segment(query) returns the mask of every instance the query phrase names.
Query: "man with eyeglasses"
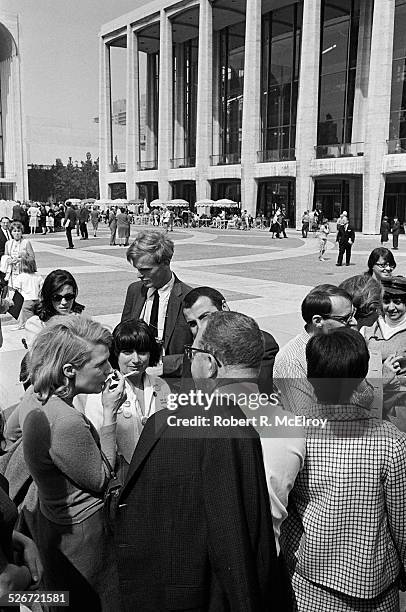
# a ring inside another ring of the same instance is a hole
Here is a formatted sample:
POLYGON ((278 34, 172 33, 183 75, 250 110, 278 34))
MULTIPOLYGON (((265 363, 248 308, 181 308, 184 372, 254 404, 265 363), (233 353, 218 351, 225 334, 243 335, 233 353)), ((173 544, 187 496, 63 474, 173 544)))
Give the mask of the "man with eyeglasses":
POLYGON ((278 606, 280 583, 271 515, 260 440, 251 424, 241 425, 240 420, 245 420, 244 413, 233 399, 220 397, 222 391, 232 392, 238 380, 255 379, 258 375, 263 349, 261 332, 253 319, 239 313, 216 312, 209 317, 186 352, 192 357, 191 371, 194 378, 214 401, 209 405, 180 401, 175 409, 158 411, 147 420, 134 453, 120 497, 114 530, 123 610, 204 610, 242 612, 262 612, 286 609, 278 606), (197 417, 208 419, 208 425, 188 425, 197 417), (215 417, 221 417, 225 425, 215 426, 215 417), (224 422, 232 417, 238 422, 232 426, 224 422))
POLYGON ((9 230, 10 220, 8 217, 2 217, 0 223, 0 258, 5 252, 5 246, 6 242, 12 238, 11 234, 9 230))
POLYGON ((281 396, 281 400, 285 409, 297 414, 303 414, 308 406, 316 402, 312 386, 307 380, 306 346, 310 338, 315 335, 326 334, 332 329, 343 326, 348 326, 356 328, 355 311, 352 304, 350 295, 342 289, 334 285, 324 284, 315 287, 304 299, 301 306, 302 316, 305 322, 304 330, 281 348, 275 359, 274 370, 274 382, 281 396))

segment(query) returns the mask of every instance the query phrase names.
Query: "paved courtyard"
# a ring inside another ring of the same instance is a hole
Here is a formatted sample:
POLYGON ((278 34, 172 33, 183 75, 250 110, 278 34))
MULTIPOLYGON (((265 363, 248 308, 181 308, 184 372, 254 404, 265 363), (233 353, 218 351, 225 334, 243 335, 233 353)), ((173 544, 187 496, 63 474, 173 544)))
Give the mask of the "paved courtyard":
MULTIPOLYGON (((288 239, 271 239, 270 233, 265 230, 237 231, 233 230, 185 229, 169 234, 175 242, 174 271, 184 281, 192 286, 207 285, 217 288, 224 294, 232 309, 246 313, 257 320, 261 328, 271 332, 281 346, 301 330, 300 302, 311 287, 323 283, 339 284, 343 279, 365 271, 368 253, 379 244, 379 237, 357 236, 350 267, 336 268, 337 249, 333 237, 329 242, 325 263, 317 260, 318 240, 310 233, 307 240, 302 240, 300 232, 288 230, 288 239)), ((65 233, 43 236, 37 235, 32 241, 36 255, 39 270, 44 276, 57 267, 68 269, 76 278, 79 288, 78 301, 86 306, 86 313, 111 327, 119 321, 127 286, 137 278, 134 270, 126 261, 124 247, 109 247, 109 229, 103 225, 98 237, 83 241, 75 238, 75 249, 67 251, 65 233)), ((21 394, 21 386, 18 382, 19 363, 25 352, 21 341, 25 331, 18 331, 14 320, 8 315, 2 316, 3 346, 0 350, 0 389, 7 395, 1 399, 7 404, 17 400, 21 394)), ((395 272, 406 275, 406 237, 401 236, 400 248, 396 255, 398 266, 395 272)), ((142 228, 132 226, 132 237, 142 228)))

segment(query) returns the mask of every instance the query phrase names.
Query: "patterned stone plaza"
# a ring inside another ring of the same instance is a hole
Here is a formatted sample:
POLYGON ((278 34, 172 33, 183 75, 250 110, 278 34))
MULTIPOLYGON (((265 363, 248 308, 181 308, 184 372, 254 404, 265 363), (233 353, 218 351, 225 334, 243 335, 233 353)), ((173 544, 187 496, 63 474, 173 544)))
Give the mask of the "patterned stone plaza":
MULTIPOLYGON (((302 240, 300 232, 288 230, 288 239, 273 239, 267 230, 244 231, 201 229, 178 229, 170 235, 176 243, 172 269, 183 281, 193 286, 206 285, 215 287, 224 294, 231 308, 242 312, 255 318, 262 329, 271 331, 281 346, 299 332, 302 326, 300 311, 301 300, 312 286, 323 283, 339 284, 343 279, 365 271, 368 253, 379 244, 379 236, 371 237, 357 235, 350 267, 336 268, 337 248, 334 243, 335 234, 329 242, 325 262, 317 261, 318 239, 310 233, 307 240, 302 240)), ((124 247, 109 247, 109 230, 102 224, 98 237, 82 242, 75 236, 75 249, 67 252, 65 233, 36 236, 32 241, 40 274, 44 276, 55 268, 65 268, 75 276, 79 287, 78 301, 86 306, 85 313, 112 327, 119 321, 127 286, 137 278, 135 273, 126 260, 124 247)), ((9 315, 1 317, 4 341, 0 353, 0 387, 7 392, 6 403, 14 402, 21 395, 21 387, 17 379, 20 361, 25 351, 21 342, 25 332, 16 330, 16 323, 9 315)), ((400 236, 400 250, 396 254, 398 274, 406 274, 406 238, 400 236)), ((132 226, 132 237, 142 228, 132 226)))

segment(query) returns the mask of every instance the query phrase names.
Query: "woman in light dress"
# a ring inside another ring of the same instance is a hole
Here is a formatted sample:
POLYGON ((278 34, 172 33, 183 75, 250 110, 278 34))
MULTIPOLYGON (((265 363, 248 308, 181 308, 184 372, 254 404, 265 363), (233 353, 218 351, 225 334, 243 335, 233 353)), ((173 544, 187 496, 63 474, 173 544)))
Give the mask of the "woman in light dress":
POLYGON ((27 255, 35 260, 35 256, 33 248, 29 240, 24 238, 23 237, 23 227, 22 223, 18 221, 13 221, 10 226, 10 232, 13 238, 5 243, 5 253, 2 258, 1 269, 5 274, 5 279, 8 281, 9 287, 14 288, 13 281, 21 272, 21 262, 23 255, 27 255))
POLYGON ((40 210, 37 206, 36 204, 32 204, 29 208, 27 212, 29 217, 29 223, 30 231, 31 235, 34 235, 39 224, 40 210))

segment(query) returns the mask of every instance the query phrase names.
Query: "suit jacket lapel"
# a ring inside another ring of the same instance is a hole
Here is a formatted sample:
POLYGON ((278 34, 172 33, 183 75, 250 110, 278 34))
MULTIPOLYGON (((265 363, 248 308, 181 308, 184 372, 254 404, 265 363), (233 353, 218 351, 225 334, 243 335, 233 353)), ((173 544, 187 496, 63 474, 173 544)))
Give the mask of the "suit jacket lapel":
POLYGON ((146 300, 147 294, 147 288, 143 285, 142 284, 141 289, 138 293, 137 297, 133 305, 132 312, 132 318, 137 319, 139 319, 143 306, 146 300))
POLYGON ((134 451, 123 488, 120 497, 125 496, 126 489, 138 469, 159 440, 167 426, 167 418, 168 414, 166 410, 155 413, 147 421, 134 451))
POLYGON ((174 330, 179 313, 182 303, 182 289, 181 284, 179 280, 175 274, 175 283, 171 292, 169 300, 167 309, 164 333, 164 347, 166 351, 170 339, 174 330))

